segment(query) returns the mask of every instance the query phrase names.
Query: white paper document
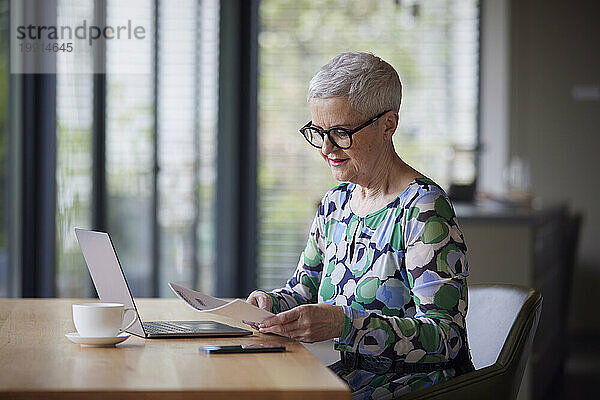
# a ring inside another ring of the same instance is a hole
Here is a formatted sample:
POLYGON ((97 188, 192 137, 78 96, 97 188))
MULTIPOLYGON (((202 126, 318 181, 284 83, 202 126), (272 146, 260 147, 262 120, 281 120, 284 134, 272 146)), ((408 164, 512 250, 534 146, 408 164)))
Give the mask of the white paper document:
POLYGON ((228 301, 203 294, 197 291, 173 283, 169 283, 170 287, 178 297, 191 307, 197 311, 210 313, 231 318, 237 320, 254 327, 260 322, 274 314, 238 299, 228 301))

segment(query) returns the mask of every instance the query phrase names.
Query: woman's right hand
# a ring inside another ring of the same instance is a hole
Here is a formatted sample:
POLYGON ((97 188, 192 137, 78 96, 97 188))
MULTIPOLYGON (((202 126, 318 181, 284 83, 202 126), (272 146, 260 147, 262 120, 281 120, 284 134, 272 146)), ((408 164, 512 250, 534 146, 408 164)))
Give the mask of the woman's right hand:
POLYGON ((272 312, 272 299, 269 295, 262 291, 254 290, 248 297, 246 301, 248 303, 256 306, 261 309, 263 309, 267 311, 272 312))

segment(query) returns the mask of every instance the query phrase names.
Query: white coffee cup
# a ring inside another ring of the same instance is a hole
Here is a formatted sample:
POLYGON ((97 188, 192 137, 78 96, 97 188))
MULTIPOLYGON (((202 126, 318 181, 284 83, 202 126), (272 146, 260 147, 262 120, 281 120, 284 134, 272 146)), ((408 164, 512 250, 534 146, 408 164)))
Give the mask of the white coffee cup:
POLYGON ((137 313, 134 308, 125 308, 123 304, 117 303, 82 303, 82 304, 72 304, 73 322, 78 332, 81 337, 115 337, 121 332, 130 328, 136 321, 138 317, 137 313), (133 319, 127 326, 122 327, 126 311, 131 311, 135 314, 133 319))

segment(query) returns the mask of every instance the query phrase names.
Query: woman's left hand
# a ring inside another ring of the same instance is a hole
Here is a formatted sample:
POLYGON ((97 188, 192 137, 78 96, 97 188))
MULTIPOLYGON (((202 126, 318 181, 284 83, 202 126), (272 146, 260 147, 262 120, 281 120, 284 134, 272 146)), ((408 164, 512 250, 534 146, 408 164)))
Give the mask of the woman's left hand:
POLYGON ((263 321, 259 324, 260 332, 265 333, 274 333, 304 342, 314 342, 321 341, 341 336, 344 320, 344 312, 342 307, 326 304, 310 304, 308 305, 301 305, 290 310, 278 314, 263 321))

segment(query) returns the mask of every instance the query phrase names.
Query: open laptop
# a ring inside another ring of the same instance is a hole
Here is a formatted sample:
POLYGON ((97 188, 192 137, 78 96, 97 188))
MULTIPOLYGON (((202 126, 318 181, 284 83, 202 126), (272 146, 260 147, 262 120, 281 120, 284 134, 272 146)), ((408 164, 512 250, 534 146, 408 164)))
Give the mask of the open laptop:
MULTIPOLYGON (((121 303, 128 307, 133 307, 137 314, 137 309, 126 279, 110 237, 107 233, 75 228, 75 232, 82 252, 101 302, 108 302, 121 303)), ((252 335, 251 331, 211 321, 142 321, 139 316, 138 319, 127 332, 146 338, 185 337, 247 336, 252 335)))

